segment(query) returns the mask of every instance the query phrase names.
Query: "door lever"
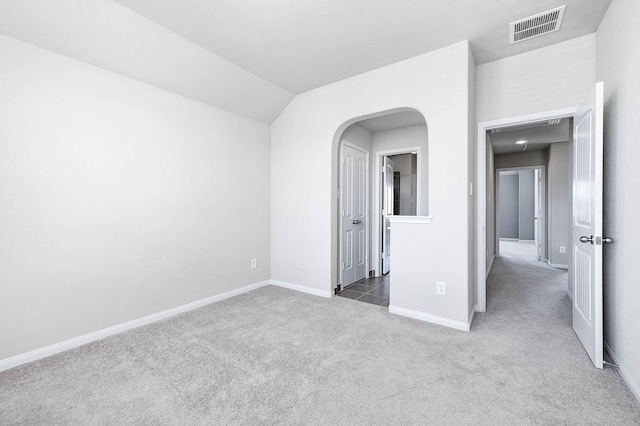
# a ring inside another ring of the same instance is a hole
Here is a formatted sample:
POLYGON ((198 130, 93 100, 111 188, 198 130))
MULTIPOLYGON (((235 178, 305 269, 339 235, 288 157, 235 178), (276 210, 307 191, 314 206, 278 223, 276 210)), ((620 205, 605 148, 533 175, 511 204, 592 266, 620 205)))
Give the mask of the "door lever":
POLYGON ((362 223, 362 221, 360 220, 353 220, 352 224, 353 223, 355 225, 362 223))

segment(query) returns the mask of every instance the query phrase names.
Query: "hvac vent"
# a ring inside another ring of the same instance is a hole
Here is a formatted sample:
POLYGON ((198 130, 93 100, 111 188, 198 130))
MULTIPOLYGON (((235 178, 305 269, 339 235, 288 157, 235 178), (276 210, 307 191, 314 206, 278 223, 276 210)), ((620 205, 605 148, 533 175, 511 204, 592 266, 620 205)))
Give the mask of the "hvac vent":
POLYGON ((513 44, 559 30, 566 6, 564 6, 531 16, 521 20, 510 23, 510 43, 513 44))

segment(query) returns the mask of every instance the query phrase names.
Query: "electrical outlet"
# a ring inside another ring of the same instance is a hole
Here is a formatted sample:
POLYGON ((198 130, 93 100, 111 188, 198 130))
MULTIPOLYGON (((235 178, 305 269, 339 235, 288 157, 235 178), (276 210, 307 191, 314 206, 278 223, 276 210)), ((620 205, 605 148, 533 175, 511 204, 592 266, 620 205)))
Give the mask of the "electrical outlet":
POLYGON ((566 247, 564 246, 560 246, 559 248, 559 252, 562 254, 566 253, 566 247))
POLYGON ((436 284, 436 294, 441 295, 445 295, 446 293, 446 284, 445 282, 437 281, 436 284))
POLYGON ((251 259, 251 269, 253 269, 257 268, 257 260, 255 259, 251 259))

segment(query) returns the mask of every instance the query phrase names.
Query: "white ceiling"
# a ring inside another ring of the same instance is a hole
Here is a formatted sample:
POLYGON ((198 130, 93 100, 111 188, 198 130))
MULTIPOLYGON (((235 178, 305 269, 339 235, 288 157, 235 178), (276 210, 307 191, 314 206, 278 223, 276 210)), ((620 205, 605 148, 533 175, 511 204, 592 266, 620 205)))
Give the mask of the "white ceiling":
POLYGON ((372 118, 357 122, 356 124, 361 126, 373 133, 382 131, 411 126, 421 124, 426 126, 426 121, 421 113, 414 111, 404 111, 372 118))
POLYGON ((544 150, 548 148, 552 143, 567 142, 570 136, 569 127, 570 119, 564 118, 558 124, 552 125, 542 125, 543 122, 526 126, 513 126, 505 128, 501 128, 499 132, 495 133, 488 132, 490 142, 493 148, 495 154, 502 154, 524 152, 525 145, 516 145, 515 141, 524 140, 528 141, 526 145, 526 151, 544 150))
POLYGON ((111 0, 0 0, 0 33, 31 44, 177 94, 224 110, 270 124, 293 98, 293 94, 188 40, 111 0))
POLYGON ((488 0, 319 0, 311 1, 289 0, 0 0, 0 33, 210 105, 267 123, 272 122, 295 94, 468 39, 478 64, 513 55, 594 32, 612 0, 488 0), (508 44, 510 22, 563 5, 567 5, 560 31, 513 45, 508 44))
POLYGON ((594 32, 612 0, 501 0, 497 1, 459 0, 323 0, 310 1, 290 0, 115 0, 127 7, 279 86, 293 93, 299 93, 464 40, 470 40, 477 64, 488 62, 594 32), (509 45, 509 23, 556 7, 567 4, 560 31, 513 45, 509 45))

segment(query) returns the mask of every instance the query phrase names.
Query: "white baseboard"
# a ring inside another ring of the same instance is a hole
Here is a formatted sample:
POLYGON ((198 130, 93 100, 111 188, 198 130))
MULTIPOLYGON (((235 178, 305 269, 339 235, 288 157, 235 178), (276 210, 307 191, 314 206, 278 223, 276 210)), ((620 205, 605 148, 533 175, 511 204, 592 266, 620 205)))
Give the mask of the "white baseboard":
POLYGON ((468 331, 470 331, 471 327, 477 308, 477 304, 475 305, 474 305, 471 312, 470 312, 468 321, 469 329, 468 331))
POLYGON ((332 298, 332 292, 328 290, 321 290, 301 285, 275 280, 269 280, 269 284, 301 292, 318 296, 326 298, 332 298))
POLYGON ((251 291, 270 284, 271 283, 267 280, 261 282, 249 285, 183 305, 133 320, 57 343, 5 359, 0 360, 0 372, 56 354, 129 330, 161 320, 219 301, 251 291))
POLYGON ((632 393, 640 404, 640 387, 633 379, 628 372, 621 363, 615 354, 609 346, 605 340, 604 345, 605 349, 608 353, 615 364, 619 365, 619 373, 623 380, 626 384, 632 393))
POLYGON ((559 269, 564 269, 568 270, 568 265, 566 264, 555 264, 548 261, 547 260, 548 265, 554 268, 559 269))
POLYGON ((489 275, 491 269, 496 256, 494 255, 493 255, 489 263, 489 268, 488 266, 486 274, 485 279, 487 279, 489 275))
POLYGON ((411 318, 444 326, 465 331, 470 331, 471 326, 471 322, 467 322, 457 321, 421 312, 391 305, 388 308, 390 313, 411 318))
POLYGON ((569 299, 573 302, 573 295, 569 290, 568 288, 565 290, 567 295, 569 299))

